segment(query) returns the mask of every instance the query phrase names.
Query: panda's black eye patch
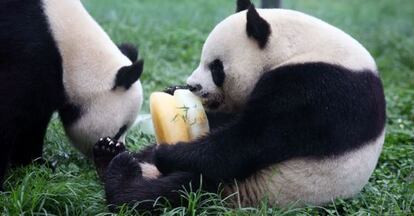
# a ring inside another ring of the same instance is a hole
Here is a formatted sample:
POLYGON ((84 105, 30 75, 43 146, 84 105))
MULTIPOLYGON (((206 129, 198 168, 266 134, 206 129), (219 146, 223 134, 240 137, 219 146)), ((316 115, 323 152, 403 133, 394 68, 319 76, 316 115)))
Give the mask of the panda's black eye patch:
POLYGON ((209 64, 209 68, 211 72, 213 81, 218 87, 222 87, 223 83, 224 83, 225 77, 224 69, 222 61, 218 59, 216 59, 209 64))

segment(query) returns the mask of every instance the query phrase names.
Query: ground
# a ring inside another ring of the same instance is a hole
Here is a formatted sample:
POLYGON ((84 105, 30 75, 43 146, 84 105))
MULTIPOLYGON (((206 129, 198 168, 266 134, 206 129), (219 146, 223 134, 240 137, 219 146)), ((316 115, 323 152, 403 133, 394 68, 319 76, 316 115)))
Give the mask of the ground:
MULTIPOLYGON (((191 201, 188 207, 173 209, 166 207, 165 215, 201 215, 205 214, 236 215, 311 215, 319 214, 328 215, 414 215, 414 18, 414 2, 401 0, 392 1, 382 0, 357 1, 328 1, 290 0, 282 2, 284 7, 307 12, 343 29, 365 45, 375 58, 382 76, 386 92, 388 117, 387 132, 384 149, 376 169, 368 184, 357 197, 347 200, 334 200, 330 205, 323 207, 289 208, 285 209, 267 208, 265 204, 252 208, 231 209, 226 207, 225 203, 214 195, 195 193, 185 194, 191 201), (210 196, 207 203, 199 201, 200 196, 210 196)), ((102 0, 84 0, 86 7, 96 19, 117 43, 127 41, 139 45, 142 56, 145 60, 145 71, 141 80, 146 93, 146 101, 142 112, 148 112, 148 97, 150 92, 161 89, 166 86, 183 82, 197 65, 203 42, 216 23, 232 13, 235 7, 233 0, 170 0, 124 0, 120 1, 102 0)), ((5 185, 7 192, 0 194, 0 215, 32 214, 41 215, 104 215, 109 214, 105 204, 103 190, 91 163, 74 150, 65 137, 61 124, 55 116, 48 129, 44 153, 46 159, 58 164, 55 172, 44 166, 31 166, 11 171, 5 185)), ((143 135, 136 129, 130 132, 127 140, 130 148, 137 149, 155 138, 143 135)), ((126 209, 119 215, 129 215, 130 211, 126 209)))

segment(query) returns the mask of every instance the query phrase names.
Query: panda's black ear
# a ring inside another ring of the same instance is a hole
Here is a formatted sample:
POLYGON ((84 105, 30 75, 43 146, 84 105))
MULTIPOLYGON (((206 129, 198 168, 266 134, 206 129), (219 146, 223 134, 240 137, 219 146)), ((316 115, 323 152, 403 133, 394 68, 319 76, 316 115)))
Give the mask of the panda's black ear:
POLYGON ((119 45, 118 46, 119 50, 127 57, 131 60, 129 61, 135 62, 137 60, 138 56, 138 50, 134 45, 127 43, 123 43, 119 45))
POLYGON ((271 33, 271 28, 268 22, 261 17, 260 16, 255 7, 252 3, 247 12, 247 22, 246 27, 247 35, 251 38, 255 39, 258 43, 260 47, 260 48, 264 48, 266 45, 268 41, 269 37, 271 33))
POLYGON ((251 4, 252 4, 250 0, 237 0, 237 7, 236 12, 241 12, 239 11, 247 10, 251 4))
POLYGON ((138 60, 131 65, 129 66, 125 66, 119 69, 115 79, 115 84, 113 88, 113 90, 119 87, 123 87, 127 90, 139 79, 143 71, 143 67, 144 63, 143 60, 138 60))

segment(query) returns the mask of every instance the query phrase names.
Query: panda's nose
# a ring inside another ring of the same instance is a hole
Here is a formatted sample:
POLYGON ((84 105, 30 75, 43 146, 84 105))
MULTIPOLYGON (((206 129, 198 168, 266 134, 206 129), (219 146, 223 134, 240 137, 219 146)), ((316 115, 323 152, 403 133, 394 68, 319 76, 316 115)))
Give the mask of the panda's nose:
POLYGON ((203 87, 199 84, 195 84, 197 85, 188 85, 188 89, 193 92, 197 92, 201 90, 202 88, 203 87))

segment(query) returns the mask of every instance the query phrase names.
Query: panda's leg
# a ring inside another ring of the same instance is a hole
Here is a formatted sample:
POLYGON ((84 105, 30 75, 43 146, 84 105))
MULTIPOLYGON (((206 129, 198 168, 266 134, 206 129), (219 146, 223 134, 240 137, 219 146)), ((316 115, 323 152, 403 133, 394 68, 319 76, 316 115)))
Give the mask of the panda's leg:
POLYGON ((38 162, 43 163, 42 157, 43 147, 44 138, 46 133, 48 123, 50 120, 53 111, 47 112, 38 112, 34 111, 36 112, 28 115, 24 118, 25 121, 20 125, 18 133, 15 140, 14 150, 11 157, 11 162, 12 166, 22 166, 27 165, 35 161, 38 162))
POLYGON ((5 179, 4 178, 6 174, 7 169, 9 164, 10 158, 10 152, 11 154, 13 144, 11 140, 5 139, 5 137, 0 137, 1 149, 0 154, 0 191, 3 191, 3 184, 5 179))
MULTIPOLYGON (((105 189, 107 200, 111 210, 115 211, 117 207, 126 204, 140 211, 152 211, 156 210, 158 206, 155 204, 167 204, 173 207, 179 206, 186 203, 185 202, 180 191, 187 190, 196 190, 200 188, 200 175, 186 172, 173 172, 168 175, 150 178, 146 177, 143 177, 143 163, 129 152, 124 152, 115 157, 111 162, 106 173, 105 184, 105 189)), ((203 189, 208 190, 215 187, 203 182, 203 189)))
POLYGON ((34 110, 35 114, 27 112, 27 110, 23 110, 16 106, 13 106, 13 111, 9 110, 7 111, 3 110, 0 112, 2 127, 0 134, 1 149, 0 154, 0 185, 2 185, 6 171, 9 165, 12 166, 22 166, 27 165, 36 160, 41 158, 42 154, 43 141, 46 131, 48 122, 53 111, 47 112, 36 112, 39 110, 34 110))

